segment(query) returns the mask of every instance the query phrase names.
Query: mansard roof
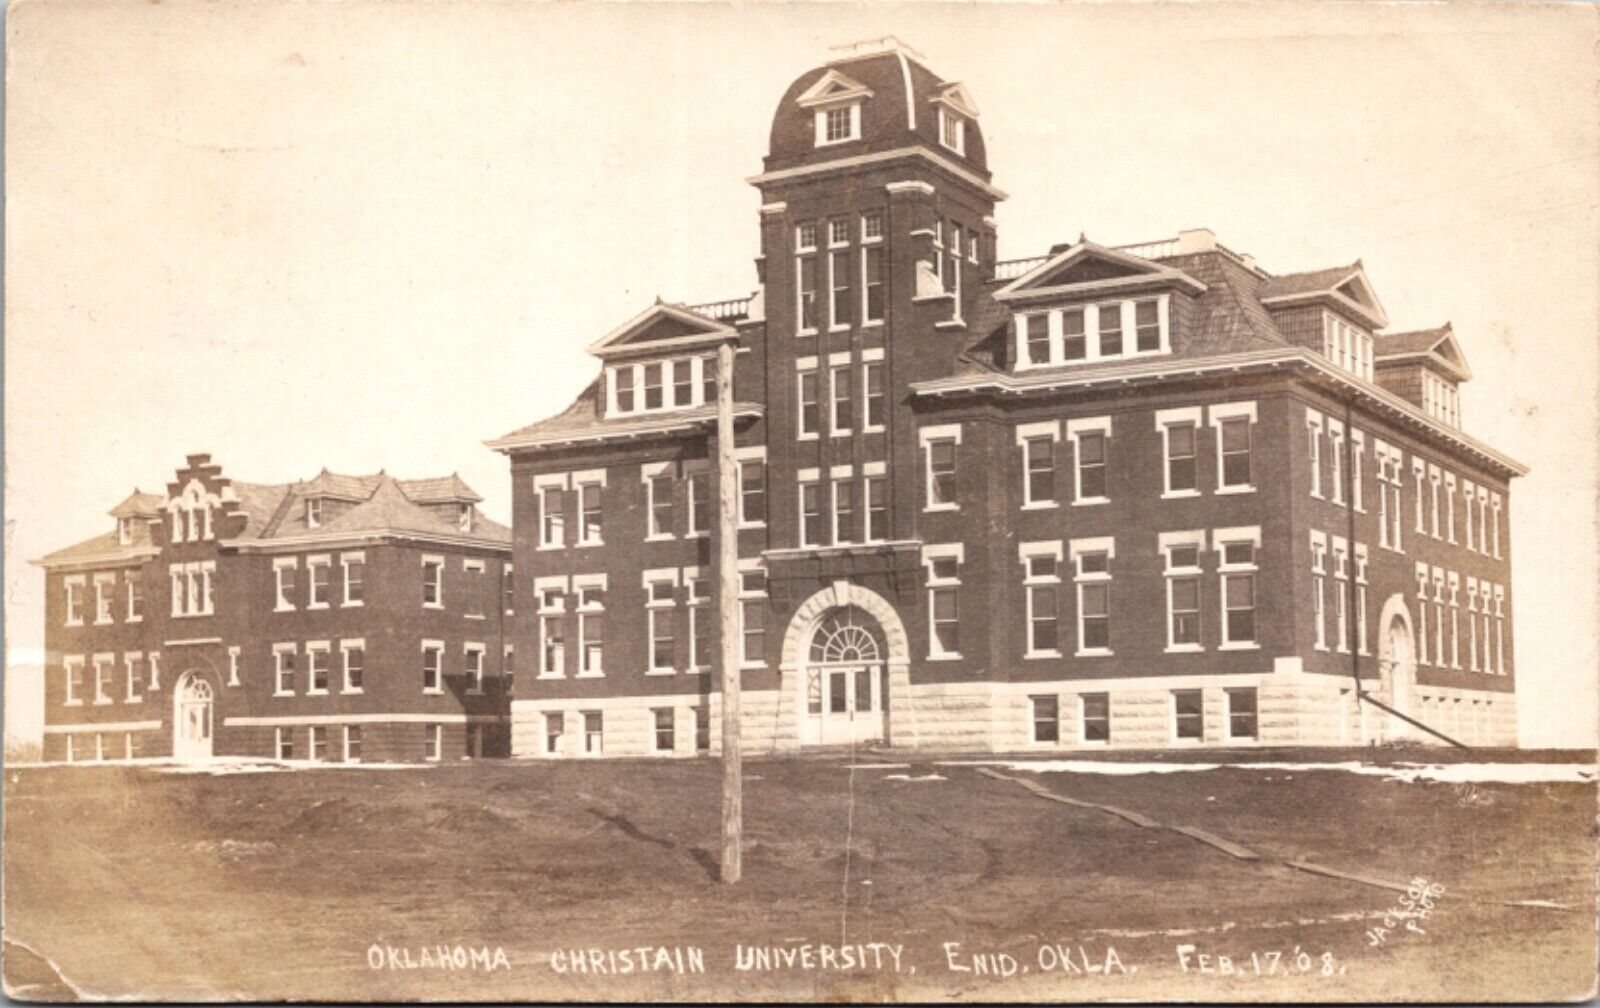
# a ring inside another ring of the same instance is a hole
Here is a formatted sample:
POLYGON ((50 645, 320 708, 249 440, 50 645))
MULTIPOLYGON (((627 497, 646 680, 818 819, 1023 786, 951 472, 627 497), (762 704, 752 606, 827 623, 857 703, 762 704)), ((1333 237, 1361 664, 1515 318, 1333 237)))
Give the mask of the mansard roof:
MULTIPOLYGON (((678 436, 707 428, 715 422, 716 408, 714 404, 699 407, 607 418, 601 417, 600 402, 604 377, 597 377, 561 413, 515 430, 485 443, 490 448, 507 453, 520 449, 550 448, 668 436, 678 436)), ((760 403, 734 402, 735 420, 762 416, 764 411, 760 403)))
POLYGON ((1414 361, 1430 363, 1455 381, 1469 381, 1472 374, 1460 345, 1454 336, 1450 323, 1446 322, 1443 326, 1429 329, 1377 334, 1375 338, 1374 363, 1376 367, 1414 361))

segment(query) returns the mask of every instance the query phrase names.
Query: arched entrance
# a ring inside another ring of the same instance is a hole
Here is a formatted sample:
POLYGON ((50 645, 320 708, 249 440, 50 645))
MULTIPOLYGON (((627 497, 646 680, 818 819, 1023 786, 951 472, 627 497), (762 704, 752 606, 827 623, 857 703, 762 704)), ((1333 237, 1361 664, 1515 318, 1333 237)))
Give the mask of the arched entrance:
MULTIPOLYGON (((1377 692, 1380 699, 1396 710, 1411 716, 1416 675, 1416 664, 1413 632, 1408 610, 1401 595, 1396 594, 1387 601, 1379 617, 1378 659, 1379 681, 1377 692)), ((1413 734, 1410 725, 1397 718, 1385 716, 1388 738, 1407 737, 1413 734)))
POLYGON ((799 607, 786 632, 781 657, 782 684, 780 721, 792 726, 797 745, 828 745, 891 741, 892 717, 909 704, 909 652, 903 625, 893 607, 877 593, 843 580, 814 595, 799 607))
POLYGON ((214 695, 211 683, 198 671, 189 671, 180 678, 174 690, 173 753, 175 759, 181 761, 199 761, 209 759, 213 753, 213 709, 214 695))

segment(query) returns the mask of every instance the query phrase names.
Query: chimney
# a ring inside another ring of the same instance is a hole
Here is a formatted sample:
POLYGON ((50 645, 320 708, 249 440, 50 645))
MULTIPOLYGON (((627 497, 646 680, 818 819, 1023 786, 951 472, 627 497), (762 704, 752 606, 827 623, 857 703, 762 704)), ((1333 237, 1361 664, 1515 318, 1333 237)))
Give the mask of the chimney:
POLYGON ((1177 254, 1188 254, 1213 251, 1217 248, 1215 234, 1208 228, 1199 228, 1179 231, 1177 239, 1177 254))

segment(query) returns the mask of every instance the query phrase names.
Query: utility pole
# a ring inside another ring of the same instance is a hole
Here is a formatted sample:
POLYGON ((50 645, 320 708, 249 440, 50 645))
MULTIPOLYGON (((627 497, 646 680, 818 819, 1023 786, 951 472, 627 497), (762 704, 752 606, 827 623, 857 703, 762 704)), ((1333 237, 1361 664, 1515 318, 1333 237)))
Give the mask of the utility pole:
POLYGON ((740 651, 738 545, 737 535, 738 475, 735 457, 733 403, 734 342, 730 340, 719 345, 716 378, 717 404, 716 434, 717 452, 719 541, 717 563, 720 639, 723 786, 721 879, 725 883, 739 882, 742 872, 742 791, 740 651))

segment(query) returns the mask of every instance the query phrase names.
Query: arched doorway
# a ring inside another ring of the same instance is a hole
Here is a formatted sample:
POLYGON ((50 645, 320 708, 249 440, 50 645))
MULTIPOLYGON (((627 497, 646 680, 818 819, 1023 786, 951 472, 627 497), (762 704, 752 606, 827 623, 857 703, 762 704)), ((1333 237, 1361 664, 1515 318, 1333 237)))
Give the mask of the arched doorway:
MULTIPOLYGON (((1396 710, 1411 716, 1416 675, 1415 648, 1411 621, 1403 597, 1397 594, 1390 598, 1383 608, 1378 623, 1380 630, 1378 660, 1379 682, 1377 691, 1379 698, 1396 710)), ((1410 737, 1413 733, 1409 723, 1385 715, 1381 721, 1387 725, 1386 738, 1410 737)))
POLYGON ((214 694, 210 683, 197 671, 189 671, 180 678, 174 690, 173 755, 176 760, 188 762, 209 759, 213 753, 213 710, 214 694))
POLYGON ((818 625, 810 644, 805 675, 806 707, 801 741, 812 744, 840 744, 884 740, 888 690, 883 631, 876 621, 858 606, 846 606, 829 611, 818 625))
POLYGON ((894 608, 878 593, 842 579, 815 593, 798 607, 786 630, 781 653, 780 745, 818 745, 881 741, 893 744, 900 730, 895 719, 909 716, 909 649, 903 624, 894 608))

